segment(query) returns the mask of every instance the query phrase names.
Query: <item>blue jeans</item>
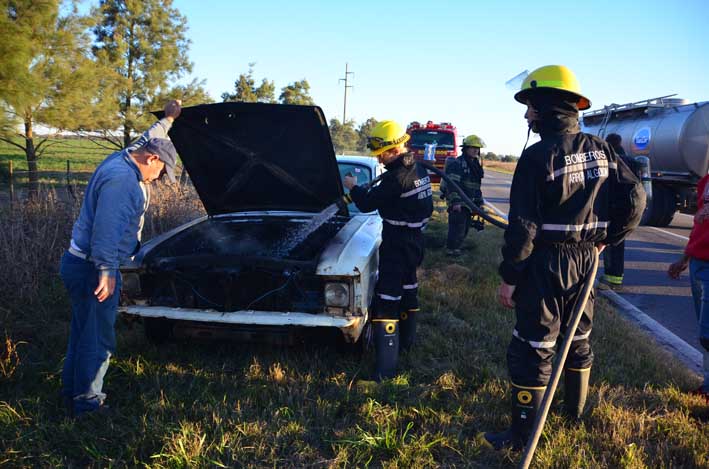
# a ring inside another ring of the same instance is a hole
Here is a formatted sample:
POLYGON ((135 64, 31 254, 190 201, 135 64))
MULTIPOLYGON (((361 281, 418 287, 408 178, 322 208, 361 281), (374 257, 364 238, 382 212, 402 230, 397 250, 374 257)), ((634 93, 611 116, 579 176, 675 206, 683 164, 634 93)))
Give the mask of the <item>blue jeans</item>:
POLYGON ((689 264, 691 288, 695 307, 695 311, 699 324, 699 335, 700 341, 704 348, 704 380, 703 389, 709 393, 709 262, 691 258, 689 264))
POLYGON ((98 272, 93 263, 65 252, 60 262, 60 274, 71 300, 72 312, 70 336, 62 376, 63 387, 61 392, 65 398, 73 398, 74 415, 94 410, 101 406, 106 397, 102 390, 104 377, 108 368, 110 356, 115 352, 115 334, 114 327, 120 293, 121 280, 119 275, 117 279, 114 294, 101 303, 93 293, 98 283, 98 272))

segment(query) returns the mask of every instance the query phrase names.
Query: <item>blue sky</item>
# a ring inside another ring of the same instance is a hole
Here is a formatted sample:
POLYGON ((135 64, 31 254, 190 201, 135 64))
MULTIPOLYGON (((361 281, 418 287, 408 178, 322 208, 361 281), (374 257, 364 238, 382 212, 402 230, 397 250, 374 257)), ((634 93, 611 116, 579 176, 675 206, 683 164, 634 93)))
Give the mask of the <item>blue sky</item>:
POLYGON ((676 93, 692 101, 709 101, 709 1, 695 0, 657 1, 500 1, 496 2, 468 1, 279 1, 175 0, 175 6, 188 18, 191 59, 194 64, 193 76, 205 79, 208 91, 217 100, 223 91, 231 91, 238 74, 247 72, 249 62, 256 62, 254 77, 259 81, 263 76, 275 82, 278 94, 283 86, 303 78, 309 81, 313 98, 329 118, 342 118, 343 86, 337 79, 344 77, 346 61, 355 73, 348 99, 347 116, 359 123, 368 118, 393 119, 405 124, 413 120, 452 121, 463 135, 476 133, 486 141, 490 152, 520 154, 526 135, 523 106, 513 101, 513 92, 503 84, 519 72, 550 64, 565 64, 577 73, 584 94, 592 100, 592 110, 611 103, 623 103, 676 93))

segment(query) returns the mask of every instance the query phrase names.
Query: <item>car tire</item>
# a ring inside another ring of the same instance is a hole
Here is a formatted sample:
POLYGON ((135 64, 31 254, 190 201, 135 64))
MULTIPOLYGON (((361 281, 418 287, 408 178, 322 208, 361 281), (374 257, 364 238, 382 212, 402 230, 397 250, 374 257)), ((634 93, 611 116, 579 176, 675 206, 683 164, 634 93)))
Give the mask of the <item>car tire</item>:
POLYGON ((143 321, 145 334, 148 341, 157 345, 166 343, 174 338, 174 325, 176 321, 164 318, 144 318, 143 321))
POLYGON ((348 355, 364 356, 372 350, 373 350, 372 331, 371 322, 367 322, 363 328, 361 333, 356 342, 347 342, 343 334, 338 331, 337 348, 339 352, 348 355))

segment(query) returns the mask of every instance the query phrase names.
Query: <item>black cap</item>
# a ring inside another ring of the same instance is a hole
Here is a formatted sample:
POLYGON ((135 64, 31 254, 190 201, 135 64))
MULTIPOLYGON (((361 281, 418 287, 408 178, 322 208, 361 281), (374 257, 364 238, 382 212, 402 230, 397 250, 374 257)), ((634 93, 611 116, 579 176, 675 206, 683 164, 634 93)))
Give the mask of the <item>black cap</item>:
POLYGON ((171 183, 176 183, 175 173, 175 169, 177 158, 177 152, 171 140, 163 138, 152 138, 145 144, 143 148, 146 152, 157 155, 165 164, 165 171, 171 183))

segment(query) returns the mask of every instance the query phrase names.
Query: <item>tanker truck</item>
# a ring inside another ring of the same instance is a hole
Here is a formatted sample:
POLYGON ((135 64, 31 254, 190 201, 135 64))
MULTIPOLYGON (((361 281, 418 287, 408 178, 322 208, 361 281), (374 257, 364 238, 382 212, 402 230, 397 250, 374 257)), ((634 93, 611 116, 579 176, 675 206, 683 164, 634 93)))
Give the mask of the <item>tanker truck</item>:
POLYGON ((604 138, 611 133, 620 134, 626 154, 643 162, 647 174, 649 169, 649 179, 646 183, 648 202, 643 224, 657 226, 666 226, 670 224, 677 210, 692 212, 696 204, 696 184, 709 170, 709 102, 690 103, 686 100, 674 98, 670 95, 622 105, 612 104, 596 111, 587 112, 582 115, 581 123, 583 131, 604 138))

